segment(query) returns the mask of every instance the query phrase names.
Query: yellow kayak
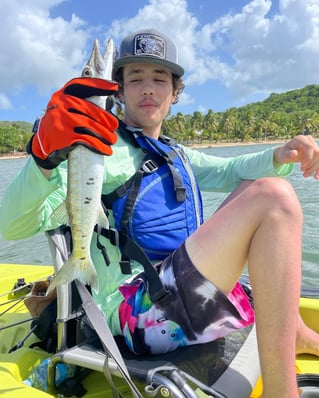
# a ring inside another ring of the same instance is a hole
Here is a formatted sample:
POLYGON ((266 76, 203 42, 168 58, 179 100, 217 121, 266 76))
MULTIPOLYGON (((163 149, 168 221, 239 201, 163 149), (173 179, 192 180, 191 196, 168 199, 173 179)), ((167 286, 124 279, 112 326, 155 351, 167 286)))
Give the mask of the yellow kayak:
MULTIPOLYGON (((54 397, 58 395, 32 387, 28 381, 34 369, 47 358, 53 355, 36 346, 30 349, 31 345, 39 340, 33 333, 23 342, 24 338, 30 333, 30 314, 24 304, 24 297, 28 292, 26 287, 16 290, 13 295, 12 290, 14 286, 18 286, 22 278, 27 284, 40 280, 44 280, 53 273, 53 266, 47 266, 12 264, 0 264, 0 398, 37 398, 54 397), (11 349, 20 343, 21 347, 13 351, 11 349)), ((310 374, 313 379, 319 378, 319 358, 309 355, 300 355, 296 361, 296 373, 301 374, 300 379, 304 378, 305 392, 302 397, 319 396, 319 386, 317 395, 309 395, 314 393, 312 387, 308 387, 310 374), (307 396, 307 388, 310 388, 310 392, 307 396)), ((319 332, 319 289, 308 292, 308 297, 300 297, 300 309, 302 317, 310 327, 319 332)), ((112 397, 112 390, 103 374, 98 371, 91 371, 84 379, 82 383, 86 392, 83 397, 112 397)), ((131 396, 130 390, 126 383, 120 378, 114 377, 115 383, 125 397, 131 396)), ((261 397, 262 383, 259 378, 250 396, 252 398, 261 397)), ((174 397, 163 389, 158 396, 167 397, 174 397)), ((197 397, 206 397, 213 396, 199 391, 197 397)), ((144 397, 143 385, 138 383, 144 397)), ((187 397, 189 395, 180 395, 187 397)))
MULTIPOLYGON (((30 349, 29 346, 39 340, 32 334, 23 346, 14 352, 8 353, 11 348, 25 337, 30 330, 30 322, 26 322, 0 331, 0 398, 43 398, 56 396, 29 386, 24 383, 28 378, 34 368, 51 355, 38 348, 30 349)), ((7 292, 11 291, 18 279, 23 278, 28 282, 44 279, 53 273, 53 267, 49 266, 17 265, 15 264, 0 264, 0 304, 8 302, 8 296, 7 292)), ((0 306, 0 328, 31 318, 23 302, 16 301, 0 306)), ((112 393, 103 374, 97 372, 93 372, 82 382, 87 391, 85 397, 111 397, 112 393)), ((123 382, 123 391, 128 390, 123 382)))

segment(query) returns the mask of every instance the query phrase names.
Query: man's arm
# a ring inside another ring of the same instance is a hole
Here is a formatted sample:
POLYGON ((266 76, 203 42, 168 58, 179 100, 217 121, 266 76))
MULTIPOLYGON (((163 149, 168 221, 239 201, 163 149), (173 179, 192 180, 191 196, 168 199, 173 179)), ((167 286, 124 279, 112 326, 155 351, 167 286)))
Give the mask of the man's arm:
POLYGON ((41 231, 49 229, 56 228, 57 224, 50 219, 53 210, 66 198, 67 170, 66 164, 62 164, 57 168, 50 171, 50 178, 45 177, 43 173, 30 156, 26 164, 11 182, 4 193, 0 209, 0 232, 3 238, 10 240, 22 239, 30 237, 41 231))

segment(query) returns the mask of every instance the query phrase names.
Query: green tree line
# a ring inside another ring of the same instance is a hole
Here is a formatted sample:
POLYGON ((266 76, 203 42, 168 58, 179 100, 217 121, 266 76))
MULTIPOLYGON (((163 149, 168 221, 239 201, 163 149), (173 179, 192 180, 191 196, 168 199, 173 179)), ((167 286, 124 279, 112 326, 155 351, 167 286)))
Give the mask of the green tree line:
MULTIPOLYGON (((319 85, 309 85, 301 89, 289 91, 281 94, 272 94, 264 101, 252 103, 238 108, 230 108, 223 112, 215 112, 209 109, 206 115, 196 110, 192 115, 179 113, 175 115, 170 114, 163 124, 163 134, 173 138, 180 143, 188 144, 201 143, 207 144, 212 143, 247 142, 256 142, 288 139, 298 134, 312 134, 315 138, 319 137, 319 85)), ((0 153, 24 152, 27 144, 32 134, 32 124, 25 122, 14 122, 0 121, 0 153)))
POLYGON ((289 91, 281 94, 271 94, 266 100, 249 104, 238 108, 230 108, 223 112, 216 112, 210 110, 205 114, 197 111, 190 115, 177 114, 169 117, 164 121, 163 133, 181 142, 188 144, 199 143, 257 142, 270 140, 285 140, 293 137, 298 134, 311 134, 315 137, 319 137, 319 85, 310 85, 301 89, 289 91))
POLYGON ((0 121, 0 154, 9 153, 21 152, 25 152, 27 143, 31 137, 32 133, 32 128, 33 124, 25 122, 14 122, 0 121))

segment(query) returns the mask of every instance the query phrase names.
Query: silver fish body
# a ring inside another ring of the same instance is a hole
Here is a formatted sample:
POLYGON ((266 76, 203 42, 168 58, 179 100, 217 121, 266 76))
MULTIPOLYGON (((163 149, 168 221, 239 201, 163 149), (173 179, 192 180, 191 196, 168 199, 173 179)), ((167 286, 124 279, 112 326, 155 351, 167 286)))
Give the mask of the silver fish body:
MULTIPOLYGON (((48 293, 61 283, 69 283, 76 279, 80 280, 84 284, 89 284, 93 289, 98 290, 98 281, 96 271, 91 258, 90 251, 90 247, 93 234, 94 226, 98 224, 103 227, 108 227, 109 223, 101 204, 101 197, 104 174, 104 156, 94 152, 82 145, 79 145, 68 154, 68 179, 66 200, 55 210, 52 216, 58 223, 69 225, 71 229, 73 247, 72 252, 69 258, 63 265, 54 278, 49 286, 48 293)), ((87 64, 82 71, 82 76, 91 77, 96 77, 110 80, 112 69, 114 50, 113 41, 110 39, 107 44, 103 57, 100 53, 97 40, 94 43, 92 53, 87 64)), ((105 109, 106 97, 98 96, 86 99, 105 109)))

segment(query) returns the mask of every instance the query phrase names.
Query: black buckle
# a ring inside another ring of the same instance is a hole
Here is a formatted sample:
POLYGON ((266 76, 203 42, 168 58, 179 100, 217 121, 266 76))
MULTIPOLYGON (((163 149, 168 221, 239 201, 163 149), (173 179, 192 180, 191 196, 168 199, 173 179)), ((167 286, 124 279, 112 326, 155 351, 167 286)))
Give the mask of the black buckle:
POLYGON ((163 306, 169 304, 172 300, 174 297, 173 293, 171 291, 167 290, 164 288, 161 289, 152 294, 150 292, 151 300, 154 304, 158 304, 163 306))
POLYGON ((128 275, 132 274, 131 266, 130 261, 122 260, 119 262, 121 271, 123 275, 128 275))
POLYGON ((116 193, 118 197, 118 198, 122 198, 128 191, 130 187, 131 186, 127 186, 125 182, 124 184, 119 187, 116 189, 116 193))
POLYGON ((187 197, 186 189, 184 187, 180 187, 176 189, 176 198, 177 202, 181 203, 185 201, 187 197))
POLYGON ((142 166, 142 171, 146 172, 144 173, 150 174, 158 170, 158 166, 156 162, 151 159, 149 159, 144 162, 142 166))
POLYGON ((118 247, 119 245, 119 232, 114 228, 110 227, 109 230, 109 239, 111 244, 118 247))

